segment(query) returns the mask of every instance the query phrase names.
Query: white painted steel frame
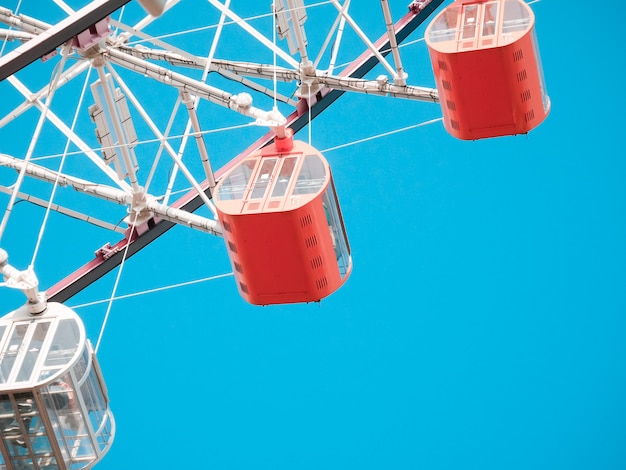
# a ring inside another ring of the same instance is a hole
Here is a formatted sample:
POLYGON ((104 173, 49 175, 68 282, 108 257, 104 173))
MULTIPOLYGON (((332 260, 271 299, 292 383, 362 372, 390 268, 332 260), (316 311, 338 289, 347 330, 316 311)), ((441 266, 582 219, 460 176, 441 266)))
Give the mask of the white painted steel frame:
MULTIPOLYGON (((167 71, 148 62, 147 58, 165 60, 173 64, 205 69, 204 77, 209 70, 236 78, 243 84, 246 76, 268 79, 270 75, 284 81, 317 80, 324 88, 309 100, 298 100, 296 111, 284 123, 299 130, 308 118, 307 109, 313 110, 309 117, 314 117, 345 91, 355 91, 436 102, 438 98, 435 89, 402 86, 400 81, 402 69, 397 45, 443 1, 435 0, 420 11, 411 10, 395 25, 388 26, 387 39, 381 38, 374 43, 365 36, 348 13, 349 0, 341 4, 336 0, 330 0, 339 13, 315 62, 317 66, 335 31, 337 35, 328 70, 324 72, 313 69, 313 76, 307 76, 303 67, 230 9, 228 1, 207 0, 221 12, 221 25, 226 17, 235 22, 254 38, 294 68, 273 70, 264 65, 214 60, 212 51, 206 59, 193 56, 141 32, 142 28, 151 22, 153 18, 147 17, 132 28, 113 21, 113 25, 124 32, 109 43, 105 56, 112 62, 157 78, 168 76, 163 82, 171 84, 171 78, 181 81, 178 85, 192 93, 188 97, 196 104, 201 97, 251 117, 272 118, 267 113, 241 102, 237 96, 182 75, 167 71), (347 22, 367 46, 368 50, 360 56, 340 75, 325 75, 334 69, 344 27, 347 22), (362 75, 377 63, 381 63, 396 81, 393 85, 380 81, 361 79, 362 75), (122 43, 133 34, 166 49, 162 51, 126 46, 122 43), (395 71, 383 58, 388 51, 390 46, 394 55, 395 71)), ((171 227, 165 222, 180 223, 171 214, 185 208, 188 213, 197 209, 200 204, 198 199, 210 207, 210 177, 200 185, 191 178, 195 191, 179 199, 167 209, 150 206, 160 220, 143 234, 130 234, 107 251, 105 259, 101 255, 49 290, 49 295, 57 301, 63 301, 112 268, 120 260, 121 252, 126 245, 130 245, 129 256, 171 227), (165 210, 164 217, 159 217, 159 209, 165 210)), ((166 140, 169 129, 163 134, 159 131, 120 77, 116 76, 117 82, 161 143, 161 147, 175 160, 182 150, 175 152, 166 140)), ((3 119, 0 123, 13 119, 31 106, 41 106, 40 99, 51 93, 47 87, 34 94, 26 90, 14 76, 10 81, 28 99, 38 95, 33 104, 25 103, 16 109, 12 117, 3 119)), ((54 124, 106 172, 109 168, 103 165, 98 155, 58 121, 54 124)), ((218 177, 230 166, 253 150, 269 142, 273 135, 269 132, 218 172, 218 177)), ((112 189, 119 200, 128 202, 128 195, 132 193, 130 186, 122 181, 123 191, 112 189)), ((75 66, 65 71, 63 77, 69 81, 85 69, 75 66)), ((31 31, 50 26, 29 18, 27 27, 31 31)), ((193 111, 189 116, 189 124, 197 135, 199 128, 193 121, 193 111)), ((206 231, 218 233, 220 229, 216 227, 206 231)), ((203 222, 196 225, 206 229, 207 224, 203 222)), ((166 8, 177 2, 170 1, 166 8)), ((176 166, 185 169, 181 162, 176 166)), ((205 176, 209 175, 205 164, 205 176)))

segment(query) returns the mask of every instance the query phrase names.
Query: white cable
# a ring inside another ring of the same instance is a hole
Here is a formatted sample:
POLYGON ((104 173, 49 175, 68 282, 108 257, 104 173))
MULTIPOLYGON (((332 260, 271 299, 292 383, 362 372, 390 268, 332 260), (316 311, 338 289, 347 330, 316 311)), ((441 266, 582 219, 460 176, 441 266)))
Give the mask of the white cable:
MULTIPOLYGON (((8 41, 8 35, 4 40, 1 48, 0 49, 0 57, 2 56, 6 45, 8 41)), ((19 0, 15 10, 13 14, 16 15, 17 15, 18 12, 21 5, 21 1, 23 0, 19 0)), ((8 30, 11 31, 13 27, 11 24, 8 30)))
MULTIPOLYGON (((68 150, 70 146, 71 141, 68 137, 64 150, 57 172, 57 174, 43 219, 38 236, 36 244, 34 249, 30 266, 34 267, 36 259, 43 236, 54 198, 58 187, 58 183, 61 176, 68 150)), ((78 102, 71 126, 71 132, 73 132, 76 125, 89 80, 92 68, 90 67, 88 70, 78 102)))
MULTIPOLYGON (((196 284, 209 281, 215 280, 226 277, 233 276, 233 272, 222 274, 209 277, 180 283, 146 290, 134 293, 122 295, 114 298, 112 300, 116 301, 125 299, 172 289, 196 284)), ((110 301, 110 299, 104 299, 73 306, 70 308, 77 309, 97 305, 110 301)))
POLYGON ((312 114, 311 107, 311 84, 309 84, 308 87, 308 100, 307 104, 308 112, 308 144, 311 145, 312 141, 312 117, 311 112, 312 114))
POLYGON ((25 176, 27 167, 33 153, 43 126, 46 120, 47 114, 56 90, 56 87, 61 76, 63 68, 67 59, 66 51, 70 48, 69 44, 63 52, 61 60, 54 69, 54 77, 51 86, 50 92, 48 95, 29 145, 26 155, 24 159, 25 164, 22 168, 14 185, 14 190, 7 206, 2 220, 0 224, 0 242, 11 214, 12 209, 25 176))
MULTIPOLYGON (((153 39, 160 40, 166 39, 183 35, 195 33, 217 28, 219 24, 210 25, 194 28, 156 36, 152 36, 149 38, 144 38, 134 41, 126 41, 125 44, 129 46, 149 42, 153 39)), ((243 17, 238 21, 232 20, 223 22, 225 26, 237 24, 241 21, 250 22, 265 18, 274 13, 265 13, 263 14, 247 17, 243 17)), ((316 7, 320 7, 328 4, 332 4, 332 0, 326 0, 310 5, 306 5, 308 9, 316 7)))
POLYGON ((320 152, 324 154, 326 153, 354 145, 384 137, 398 133, 432 124, 440 121, 444 118, 437 118, 431 120, 420 123, 413 125, 372 136, 332 147, 323 150, 320 152))
MULTIPOLYGON (((254 126, 254 123, 246 123, 244 124, 230 126, 209 130, 204 130, 198 133, 196 132, 190 132, 188 136, 194 137, 197 135, 202 135, 222 132, 226 132, 254 126)), ((162 140, 167 141, 185 138, 184 134, 176 134, 178 135, 166 136, 162 139, 157 138, 140 140, 131 145, 137 145, 156 143, 162 142, 162 140)), ((41 161, 63 157, 63 154, 50 154, 32 158, 31 162, 41 161)), ((79 151, 67 152, 66 156, 80 156, 84 155, 84 151, 77 150, 79 151)), ((118 148, 119 146, 93 148, 95 150, 102 151, 103 149, 118 148)), ((130 145, 129 143, 124 145, 130 145)))
POLYGON ((276 66, 277 68, 276 39, 276 17, 275 2, 272 2, 272 21, 273 43, 274 46, 273 51, 273 104, 273 108, 277 110, 277 73, 276 66))
MULTIPOLYGON (((126 5, 123 5, 121 9, 120 8, 120 13, 118 18, 117 20, 120 24, 122 21, 122 19, 125 11, 126 5)), ((116 36, 117 36, 119 30, 120 29, 116 27, 116 29, 113 34, 116 36)))
POLYGON ((115 296, 127 257, 127 255, 131 242, 131 238, 135 230, 137 215, 135 214, 132 225, 128 233, 128 239, 123 253, 121 262, 117 274, 111 295, 108 301, 107 309, 103 321, 99 335, 94 350, 95 353, 97 353, 106 327, 115 296))

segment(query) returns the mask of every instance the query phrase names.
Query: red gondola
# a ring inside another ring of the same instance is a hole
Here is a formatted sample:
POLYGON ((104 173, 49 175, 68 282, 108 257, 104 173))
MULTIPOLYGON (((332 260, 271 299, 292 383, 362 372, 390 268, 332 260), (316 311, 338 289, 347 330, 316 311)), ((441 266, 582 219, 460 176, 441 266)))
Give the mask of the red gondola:
POLYGON ((521 0, 498 0, 494 1, 456 0, 435 17, 426 30, 426 40, 430 54, 441 104, 445 127, 450 134, 458 138, 468 140, 526 133, 539 125, 549 113, 550 103, 546 90, 534 29, 534 14, 528 5, 521 0))
POLYGON ((322 154, 306 143, 293 140, 293 132, 289 128, 284 139, 275 139, 275 143, 253 153, 224 175, 215 188, 215 204, 240 293, 245 300, 256 305, 294 303, 318 301, 334 292, 345 282, 351 271, 352 265, 348 241, 329 166, 322 154))

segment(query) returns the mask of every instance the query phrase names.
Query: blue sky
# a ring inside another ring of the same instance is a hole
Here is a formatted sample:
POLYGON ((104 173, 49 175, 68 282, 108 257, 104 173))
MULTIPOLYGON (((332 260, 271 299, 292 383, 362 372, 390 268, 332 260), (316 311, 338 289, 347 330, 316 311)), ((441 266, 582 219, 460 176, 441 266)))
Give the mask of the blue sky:
MULTIPOLYGON (((346 93, 311 124, 312 144, 324 152, 331 166, 350 241, 355 268, 345 286, 318 304, 263 307, 248 306, 239 296, 232 276, 114 302, 98 354, 117 423, 116 441, 98 470, 194 468, 227 470, 348 469, 626 469, 626 367, 626 195, 623 138, 625 95, 610 88, 608 76, 621 56, 617 27, 591 36, 592 20, 579 21, 574 38, 562 4, 544 0, 532 4, 551 107, 547 120, 527 135, 469 142, 449 137, 440 122, 334 150, 337 146, 441 117, 439 105, 346 93)), ((231 272, 222 240, 178 226, 124 264, 118 296, 231 272)), ((50 219, 37 261, 37 273, 44 289, 92 258, 94 250, 121 236, 58 215, 50 219)), ((15 267, 24 269, 29 263, 44 211, 20 202, 1 241, 15 267)), ((248 128, 207 137, 217 168, 244 149, 262 130, 248 128)), ((425 44, 420 41, 402 51, 410 85, 435 86, 425 44)), ((0 153, 23 154, 34 120, 0 129, 0 153)), ((70 307, 109 298, 115 281, 116 270, 67 302, 70 307)), ((95 344, 107 309, 105 303, 78 309, 95 344)), ((357 15, 368 30, 384 31, 378 3, 372 0, 357 15)), ((199 21, 184 14, 183 3, 172 10, 170 29, 182 30, 199 21)), ((21 304, 22 295, 1 289, 0 304, 7 313, 21 304)), ((237 7, 242 17, 264 9, 250 0, 237 7)), ((608 1, 599 15, 617 15, 617 1, 608 1)), ((406 2, 390 1, 396 19, 405 12, 406 2)), ((3 115, 10 109, 7 83, 2 83, 3 115)), ((60 151, 57 143, 37 148, 39 156, 60 151)), ((71 118, 75 106, 62 101, 57 111, 71 118)), ((224 57, 238 47, 228 43, 216 55, 224 57)), ((92 132, 87 114, 82 115, 85 135, 92 132)), ((423 38, 424 26, 408 39, 423 38)), ((0 185, 13 181, 2 171, 0 185)), ((576 19, 593 13, 578 9, 576 19)), ((0 194, 3 209, 9 197, 0 194)))

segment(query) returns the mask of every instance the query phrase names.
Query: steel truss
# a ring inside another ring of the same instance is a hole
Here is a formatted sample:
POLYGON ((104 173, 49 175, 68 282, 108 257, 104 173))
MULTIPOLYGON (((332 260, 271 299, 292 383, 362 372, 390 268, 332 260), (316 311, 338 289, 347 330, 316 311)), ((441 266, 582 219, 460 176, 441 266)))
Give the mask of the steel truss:
MULTIPOLYGON (((388 0, 380 0, 387 31, 376 41, 371 42, 349 13, 350 1, 330 0, 337 16, 318 55, 311 56, 306 40, 306 8, 297 0, 277 1, 276 20, 279 33, 289 39, 290 54, 234 11, 229 1, 207 0, 221 15, 209 56, 199 56, 143 32, 155 20, 149 15, 133 26, 107 18, 130 0, 100 0, 74 12, 65 5, 69 17, 54 25, 0 7, 0 21, 8 27, 0 30, 0 39, 24 42, 0 58, 0 80, 6 80, 26 100, 0 119, 0 128, 35 107, 54 125, 118 187, 92 182, 6 155, 0 155, 0 165, 48 182, 71 187, 81 192, 126 206, 129 211, 124 237, 116 243, 99 249, 95 258, 47 290, 50 301, 64 302, 120 264, 124 255, 129 258, 177 224, 183 224, 216 235, 220 234, 220 226, 212 219, 192 214, 202 206, 212 209, 211 192, 217 180, 230 168, 255 150, 270 143, 276 134, 288 127, 297 132, 347 91, 429 102, 438 102, 437 90, 408 84, 399 46, 444 0, 414 1, 401 18, 394 22, 388 0), (132 71, 178 90, 179 98, 176 104, 184 107, 188 115, 188 123, 184 138, 195 140, 202 162, 202 182, 198 181, 180 158, 185 144, 176 150, 127 85, 117 68, 132 71), (194 189, 170 203, 170 187, 164 197, 152 196, 136 179, 133 150, 137 140, 124 112, 125 100, 129 101, 160 143, 162 151, 169 155, 194 189), (214 173, 208 154, 197 110, 200 99, 216 104, 273 128, 214 173), (112 128, 97 130, 103 156, 60 119, 47 104, 53 93, 91 68, 98 74, 97 90, 102 94, 102 103, 89 111, 96 125, 104 125, 103 111, 113 109, 116 118, 108 121, 112 128), (215 58, 214 47, 226 21, 234 22, 285 65, 256 63, 215 58), (54 55, 61 48, 63 57, 71 54, 78 61, 59 71, 54 82, 33 93, 21 80, 18 72, 36 60, 54 55), (205 82, 210 73, 218 74, 228 81, 242 85, 252 92, 269 96, 294 109, 286 118, 276 108, 265 110, 253 106, 249 92, 232 93, 205 82), (341 71, 337 72, 337 48, 346 25, 361 39, 366 49, 341 71), (274 81, 297 85, 292 95, 269 89, 263 82, 274 81), (369 79, 365 76, 379 63, 388 74, 369 79), (323 54, 331 50, 327 69, 320 68, 323 54), (107 147, 110 137, 107 133, 116 134, 117 140, 107 147), (118 91, 107 86, 108 80, 114 81, 118 91), (391 54, 392 64, 386 61, 391 54)), ((41 205, 45 203, 34 196, 20 193, 19 197, 41 205)), ((75 216, 75 211, 53 204, 52 209, 75 216)), ((112 225, 91 217, 91 222, 109 229, 112 225)), ((178 2, 170 0, 165 8, 172 9, 178 2)), ((10 188, 0 187, 1 191, 10 192, 10 188)))

